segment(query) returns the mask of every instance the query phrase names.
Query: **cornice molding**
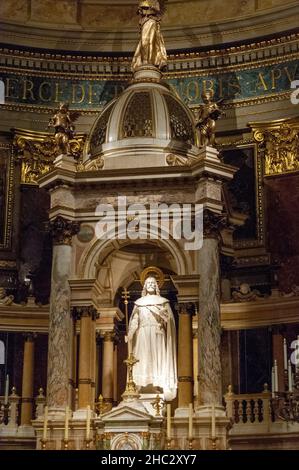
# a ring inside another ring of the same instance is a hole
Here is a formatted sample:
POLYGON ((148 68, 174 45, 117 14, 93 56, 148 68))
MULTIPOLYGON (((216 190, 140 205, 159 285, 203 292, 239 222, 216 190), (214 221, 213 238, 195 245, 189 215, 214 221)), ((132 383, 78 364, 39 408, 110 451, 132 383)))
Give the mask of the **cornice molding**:
MULTIPOLYGON (((278 297, 239 303, 237 302, 221 303, 221 325, 224 330, 234 330, 256 328, 260 328, 273 325, 299 323, 299 296, 289 297, 278 297)), ((48 333, 49 306, 45 306, 27 307, 23 305, 13 305, 9 306, 0 306, 0 331, 35 332, 48 333)), ((97 329, 104 329, 110 325, 114 325, 114 318, 119 321, 123 315, 117 308, 101 308, 101 316, 97 322, 97 329)))
MULTIPOLYGON (((31 72, 41 76, 47 75, 68 78, 80 75, 89 78, 124 80, 131 78, 131 56, 125 53, 120 53, 116 56, 110 56, 108 51, 100 56, 92 53, 64 52, 50 53, 46 50, 34 51, 29 46, 28 50, 11 45, 1 45, 0 50, 0 66, 15 73, 31 72)), ((231 69, 238 70, 250 67, 251 68, 259 64, 272 64, 278 59, 286 61, 298 54, 299 50, 299 33, 293 33, 258 41, 254 40, 249 44, 235 45, 231 44, 229 47, 219 48, 212 46, 207 50, 199 50, 195 52, 179 52, 174 54, 170 51, 168 55, 168 71, 164 76, 170 79, 173 75, 180 74, 188 75, 195 72, 203 74, 212 69, 215 74, 218 68, 219 74, 231 69)))
MULTIPOLYGON (((81 2, 81 14, 70 23, 65 22, 62 29, 61 24, 42 22, 32 19, 21 21, 3 21, 0 27, 0 41, 13 44, 34 47, 42 41, 45 48, 65 50, 110 51, 131 51, 136 47, 138 35, 137 28, 133 26, 134 22, 129 20, 127 27, 123 26, 119 29, 113 22, 109 25, 109 18, 92 27, 87 24, 80 23, 80 19, 84 17, 84 8, 86 3, 92 2, 81 2)), ((216 18, 212 21, 204 19, 202 24, 196 24, 198 15, 192 15, 188 22, 182 18, 177 25, 172 26, 167 23, 168 17, 164 19, 163 32, 168 50, 186 49, 194 48, 194 43, 199 44, 203 47, 216 44, 248 40, 273 34, 273 31, 278 32, 285 31, 297 28, 299 11, 298 2, 293 2, 286 5, 256 11, 252 14, 242 13, 242 8, 238 17, 231 19, 222 19, 216 18), (189 25, 195 19, 195 23, 189 25)), ((109 6, 113 3, 117 7, 122 8, 120 2, 113 1, 109 6)), ((125 5, 132 9, 129 2, 125 1, 125 5)), ((95 5, 100 3, 92 0, 95 5)), ((175 5, 169 7, 175 9, 175 5)))
POLYGON ((221 324, 223 329, 228 330, 234 330, 254 328, 259 328, 272 325, 298 323, 299 321, 299 297, 286 298, 284 297, 272 299, 271 298, 258 300, 252 302, 236 303, 225 303, 221 304, 221 324))

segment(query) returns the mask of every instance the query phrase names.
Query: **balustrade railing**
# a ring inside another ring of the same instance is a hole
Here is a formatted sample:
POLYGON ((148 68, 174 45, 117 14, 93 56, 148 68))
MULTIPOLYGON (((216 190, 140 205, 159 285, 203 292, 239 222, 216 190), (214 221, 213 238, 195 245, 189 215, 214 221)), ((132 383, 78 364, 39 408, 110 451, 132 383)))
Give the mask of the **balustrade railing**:
POLYGON ((228 387, 228 391, 225 397, 226 408, 228 417, 232 420, 232 423, 236 425, 249 424, 262 424, 274 422, 275 418, 272 408, 271 393, 268 389, 268 385, 265 383, 264 392, 252 394, 234 394, 231 386, 228 387))

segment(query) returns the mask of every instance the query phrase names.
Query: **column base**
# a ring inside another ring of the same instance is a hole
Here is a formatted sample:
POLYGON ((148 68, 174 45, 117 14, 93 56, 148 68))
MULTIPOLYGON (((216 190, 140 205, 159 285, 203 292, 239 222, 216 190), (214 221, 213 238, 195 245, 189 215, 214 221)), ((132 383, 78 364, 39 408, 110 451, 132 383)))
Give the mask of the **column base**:
POLYGON ((190 410, 189 412, 189 407, 180 407, 175 410, 174 415, 175 418, 188 418, 189 416, 190 410))
MULTIPOLYGON (((211 417, 212 415, 212 405, 200 405, 202 406, 198 406, 195 410, 195 417, 211 417)), ((222 417, 220 418, 226 417, 226 413, 225 408, 221 405, 215 405, 215 417, 222 417)))
POLYGON ((35 432, 33 426, 27 424, 25 425, 20 425, 18 428, 18 435, 24 437, 33 437, 35 436, 35 432))
MULTIPOLYGON (((73 417, 72 415, 73 420, 87 420, 87 408, 80 408, 82 409, 77 409, 77 410, 73 412, 73 417)), ((96 417, 96 413, 92 410, 90 410, 90 418, 92 418, 96 417)))
MULTIPOLYGON (((66 408, 61 408, 49 407, 48 412, 48 420, 59 420, 64 419, 65 415, 65 412, 66 408)), ((41 418, 43 418, 42 416, 41 418)))

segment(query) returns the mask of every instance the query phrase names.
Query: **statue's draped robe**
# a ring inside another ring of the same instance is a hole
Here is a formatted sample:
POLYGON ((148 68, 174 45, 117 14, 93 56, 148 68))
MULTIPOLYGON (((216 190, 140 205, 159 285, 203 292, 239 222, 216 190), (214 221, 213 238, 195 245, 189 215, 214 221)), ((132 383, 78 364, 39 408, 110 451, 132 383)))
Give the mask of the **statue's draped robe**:
POLYGON ((137 300, 130 320, 129 329, 129 335, 130 349, 139 361, 133 368, 133 379, 137 386, 144 387, 152 383, 154 387, 159 387, 163 388, 164 396, 166 400, 172 400, 176 397, 177 381, 176 346, 176 339, 175 324, 173 314, 167 299, 157 295, 147 295, 137 300))
POLYGON ((132 67, 134 71, 139 67, 143 65, 148 65, 150 64, 162 69, 167 65, 167 55, 163 37, 160 28, 160 23, 155 17, 149 16, 141 20, 141 37, 133 58, 132 67))

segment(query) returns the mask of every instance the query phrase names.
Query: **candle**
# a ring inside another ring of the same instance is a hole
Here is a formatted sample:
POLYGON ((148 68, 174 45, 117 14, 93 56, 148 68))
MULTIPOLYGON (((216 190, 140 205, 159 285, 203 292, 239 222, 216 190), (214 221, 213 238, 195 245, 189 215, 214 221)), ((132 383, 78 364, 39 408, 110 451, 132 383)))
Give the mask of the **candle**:
POLYGON ((274 391, 277 392, 278 392, 278 373, 277 360, 275 360, 274 363, 274 391))
POLYGON ((67 405, 65 413, 65 422, 64 439, 67 440, 68 440, 68 430, 69 414, 69 408, 67 405))
POLYGON ((215 404, 213 404, 212 407, 212 432, 211 430, 212 435, 212 439, 216 438, 216 427, 215 410, 215 404))
POLYGON ((44 411, 44 415, 43 432, 43 440, 45 441, 47 437, 47 429, 48 413, 48 406, 45 406, 44 411))
POLYGON ((193 437, 193 405, 191 402, 189 405, 189 428, 188 433, 189 439, 192 439, 193 437))
POLYGON ((292 374, 291 363, 289 359, 288 364, 288 384, 289 392, 292 392, 292 374))
POLYGON ((170 439, 171 437, 171 405, 169 404, 167 404, 167 439, 170 439))
POLYGON ((90 405, 88 405, 87 408, 87 414, 86 431, 86 440, 89 440, 90 436, 90 417, 91 419, 90 412, 90 405))
POLYGON ((283 341, 284 358, 284 370, 287 370, 288 365, 287 360, 287 345, 285 337, 283 341))
POLYGON ((8 403, 9 386, 9 376, 8 373, 6 377, 5 388, 5 397, 4 404, 7 405, 8 403))
POLYGON ((271 382, 272 398, 276 397, 275 396, 275 385, 274 381, 275 383, 274 367, 273 365, 272 369, 271 378, 271 382))

